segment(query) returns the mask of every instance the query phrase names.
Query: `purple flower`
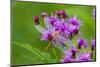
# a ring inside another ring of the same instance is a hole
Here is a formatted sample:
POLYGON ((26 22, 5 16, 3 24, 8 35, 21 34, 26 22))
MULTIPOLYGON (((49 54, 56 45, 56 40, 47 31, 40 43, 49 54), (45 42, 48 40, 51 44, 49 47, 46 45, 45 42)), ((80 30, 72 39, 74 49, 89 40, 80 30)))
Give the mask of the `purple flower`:
POLYGON ((60 16, 61 15, 61 11, 59 10, 56 11, 57 16, 60 16))
POLYGON ((63 62, 65 63, 68 62, 66 63, 71 62, 77 62, 76 55, 77 52, 80 52, 74 47, 69 48, 65 53, 65 57, 64 55, 63 62))
POLYGON ((69 18, 69 22, 74 25, 80 25, 80 21, 75 17, 71 17, 73 18, 69 18))
POLYGON ((71 57, 72 58, 76 58, 76 53, 79 52, 75 47, 71 47, 64 53, 67 55, 71 57))
POLYGON ((86 49, 87 47, 87 42, 85 40, 81 39, 79 39, 78 43, 78 47, 80 50, 83 45, 86 49))
POLYGON ((76 27, 77 26, 71 25, 68 26, 68 31, 72 33, 73 33, 76 27))
POLYGON ((67 34, 70 38, 74 38, 72 37, 75 36, 77 33, 78 35, 79 29, 77 29, 77 27, 75 25, 69 24, 66 29, 67 30, 65 30, 67 34))
MULTIPOLYGON (((73 38, 74 37, 77 32, 78 34, 78 32, 80 28, 80 24, 79 20, 75 17, 71 18, 68 18, 68 16, 64 10, 57 10, 56 13, 56 17, 52 12, 51 16, 48 16, 46 12, 42 12, 42 14, 41 14, 43 18, 45 25, 45 27, 40 26, 39 23, 39 17, 37 16, 34 17, 35 26, 37 30, 41 33, 41 40, 45 41, 49 41, 50 42, 57 47, 58 47, 58 44, 60 44, 60 46, 65 47, 66 43, 69 42, 70 42, 71 38, 73 38), (70 20, 70 24, 69 22, 70 20)), ((73 50, 72 51, 73 57, 75 57, 76 52, 73 50)))
POLYGON ((39 17, 38 16, 34 16, 34 20, 36 26, 37 25, 39 24, 39 17))
POLYGON ((46 31, 42 36, 42 38, 41 36, 42 40, 45 40, 52 41, 53 37, 51 32, 50 31, 46 31))
POLYGON ((61 12, 63 20, 64 19, 68 17, 68 16, 65 12, 65 10, 63 10, 61 12))
POLYGON ((78 58, 78 61, 81 62, 83 62, 92 61, 91 56, 91 54, 89 53, 85 53, 81 54, 78 58))
POLYGON ((61 32, 63 27, 61 23, 58 22, 60 21, 56 22, 55 21, 54 26, 55 30, 60 30, 61 32))
POLYGON ((76 62, 78 60, 71 58, 72 57, 65 55, 67 56, 64 56, 63 62, 65 63, 76 62))
POLYGON ((94 40, 96 39, 92 40, 92 45, 91 50, 94 50, 96 47, 96 40, 94 40))
POLYGON ((52 16, 49 18, 49 20, 52 26, 57 20, 57 18, 52 16))
POLYGON ((57 10, 56 13, 58 19, 61 19, 61 11, 59 10, 57 10))

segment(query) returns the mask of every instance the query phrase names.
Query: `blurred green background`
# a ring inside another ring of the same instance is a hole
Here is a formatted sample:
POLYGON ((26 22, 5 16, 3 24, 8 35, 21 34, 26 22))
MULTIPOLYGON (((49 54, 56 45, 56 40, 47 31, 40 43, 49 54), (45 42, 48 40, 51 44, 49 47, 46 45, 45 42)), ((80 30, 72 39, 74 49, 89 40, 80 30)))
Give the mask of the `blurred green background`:
MULTIPOLYGON (((12 60, 11 63, 15 65, 30 64, 35 64, 52 63, 56 63, 60 61, 55 61, 55 57, 50 47, 47 51, 47 55, 43 54, 44 58, 49 59, 52 61, 45 60, 37 58, 38 57, 34 54, 32 52, 30 49, 25 49, 26 47, 28 44, 32 46, 30 47, 35 47, 32 49, 37 49, 35 50, 41 53, 44 52, 45 49, 48 44, 48 42, 42 41, 40 40, 40 36, 41 36, 39 32, 35 29, 33 18, 33 16, 39 16, 40 18, 40 22, 43 27, 44 25, 44 24, 43 20, 41 16, 41 12, 44 11, 45 11, 50 15, 51 12, 55 13, 56 10, 60 10, 64 9, 67 13, 70 16, 68 17, 73 17, 71 16, 76 15, 81 21, 82 26, 81 27, 80 31, 83 33, 80 37, 85 39, 88 40, 89 45, 91 40, 91 38, 95 38, 96 33, 95 30, 96 26, 95 24, 95 20, 93 18, 92 14, 93 8, 96 6, 86 6, 78 5, 62 4, 54 4, 46 3, 30 2, 20 2, 12 1, 11 10, 11 18, 12 22, 11 23, 11 29, 12 29, 11 33, 12 43, 11 41, 12 45, 11 44, 12 51, 11 49, 12 54, 11 56, 12 60), (20 47, 21 45, 23 46, 21 47, 20 47), (25 48, 21 48, 24 47, 25 47, 25 48), (48 56, 49 55, 51 56, 48 56)), ((58 60, 61 60, 63 54, 56 48, 55 49, 57 54, 58 60)))

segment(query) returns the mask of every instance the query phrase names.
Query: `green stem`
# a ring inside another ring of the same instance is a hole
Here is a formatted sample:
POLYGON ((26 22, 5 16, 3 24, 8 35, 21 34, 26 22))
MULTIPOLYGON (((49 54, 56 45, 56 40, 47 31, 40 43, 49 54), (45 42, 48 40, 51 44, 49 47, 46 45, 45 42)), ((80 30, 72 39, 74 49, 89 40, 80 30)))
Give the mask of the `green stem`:
POLYGON ((44 51, 46 52, 50 45, 50 41, 49 43, 45 49, 44 51))
POLYGON ((57 56, 56 52, 54 48, 52 48, 52 50, 56 58, 57 61, 57 56))

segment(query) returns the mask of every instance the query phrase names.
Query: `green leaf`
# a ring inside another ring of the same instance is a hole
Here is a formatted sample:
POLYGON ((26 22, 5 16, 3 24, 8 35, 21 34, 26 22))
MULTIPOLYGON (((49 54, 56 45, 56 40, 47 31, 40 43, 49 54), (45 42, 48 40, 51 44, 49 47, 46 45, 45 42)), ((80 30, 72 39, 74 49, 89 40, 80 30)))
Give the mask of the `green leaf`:
POLYGON ((50 54, 42 52, 39 50, 35 48, 29 44, 24 44, 13 41, 12 43, 15 45, 19 46, 26 49, 27 50, 31 52, 35 55, 37 56, 34 58, 41 59, 39 60, 45 62, 48 63, 46 62, 51 63, 56 63, 56 60, 51 58, 50 54))

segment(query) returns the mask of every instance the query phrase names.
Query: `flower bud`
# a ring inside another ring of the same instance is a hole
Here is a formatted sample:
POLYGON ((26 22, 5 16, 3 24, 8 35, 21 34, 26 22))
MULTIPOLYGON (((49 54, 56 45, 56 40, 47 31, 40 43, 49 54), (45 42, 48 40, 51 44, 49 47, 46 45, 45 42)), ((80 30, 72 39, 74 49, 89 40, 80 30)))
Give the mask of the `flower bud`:
POLYGON ((38 16, 34 16, 34 20, 36 26, 37 25, 39 24, 39 17, 38 16))

